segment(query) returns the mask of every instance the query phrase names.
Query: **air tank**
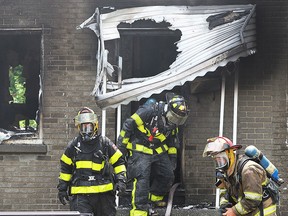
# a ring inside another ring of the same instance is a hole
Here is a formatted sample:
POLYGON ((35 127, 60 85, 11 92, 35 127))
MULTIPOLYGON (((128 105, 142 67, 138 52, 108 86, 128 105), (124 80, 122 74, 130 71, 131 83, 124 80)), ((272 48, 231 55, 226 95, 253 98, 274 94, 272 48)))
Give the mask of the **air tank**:
POLYGON ((249 157, 251 157, 258 160, 261 166, 265 169, 268 174, 279 186, 284 183, 283 178, 282 180, 279 176, 278 169, 267 159, 263 153, 254 146, 253 145, 249 145, 251 146, 246 147, 245 151, 245 155, 246 155, 249 157))

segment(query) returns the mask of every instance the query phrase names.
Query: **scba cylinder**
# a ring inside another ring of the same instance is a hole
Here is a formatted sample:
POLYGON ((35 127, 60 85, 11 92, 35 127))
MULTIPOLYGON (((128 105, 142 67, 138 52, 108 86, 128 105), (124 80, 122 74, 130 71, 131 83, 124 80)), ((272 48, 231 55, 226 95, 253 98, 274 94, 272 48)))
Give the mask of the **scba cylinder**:
POLYGON ((253 145, 249 145, 251 146, 246 147, 245 151, 245 155, 247 155, 247 156, 258 160, 260 164, 266 171, 273 180, 279 185, 280 185, 285 182, 281 178, 280 179, 278 170, 265 156, 261 151, 254 146, 253 145))

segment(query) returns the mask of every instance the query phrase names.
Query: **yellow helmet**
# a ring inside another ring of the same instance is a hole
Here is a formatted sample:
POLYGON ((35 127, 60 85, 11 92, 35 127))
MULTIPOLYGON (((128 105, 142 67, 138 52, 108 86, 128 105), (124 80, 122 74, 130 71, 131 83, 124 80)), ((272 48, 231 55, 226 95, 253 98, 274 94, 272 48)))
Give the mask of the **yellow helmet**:
POLYGON ((93 110, 87 107, 84 107, 80 109, 74 119, 75 126, 77 127, 83 139, 83 141, 88 141, 92 139, 97 133, 98 129, 98 118, 96 114, 95 114, 93 110))

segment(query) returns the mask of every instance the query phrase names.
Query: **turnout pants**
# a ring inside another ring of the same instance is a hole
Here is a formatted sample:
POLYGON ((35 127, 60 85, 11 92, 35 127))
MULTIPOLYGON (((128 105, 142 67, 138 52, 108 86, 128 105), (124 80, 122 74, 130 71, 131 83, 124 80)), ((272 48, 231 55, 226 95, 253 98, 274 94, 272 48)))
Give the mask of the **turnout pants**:
POLYGON ((133 179, 133 188, 131 196, 132 200, 131 199, 132 208, 130 212, 130 216, 144 216, 148 215, 149 207, 150 207, 149 194, 153 196, 163 196, 168 193, 174 181, 174 174, 172 165, 167 152, 161 154, 157 154, 151 155, 133 151, 132 156, 129 157, 128 161, 127 170, 128 178, 133 179))
POLYGON ((116 210, 115 195, 113 191, 109 191, 109 192, 93 194, 82 195, 73 195, 70 201, 70 210, 73 211, 78 211, 81 213, 93 213, 94 216, 115 216, 116 214, 116 210))

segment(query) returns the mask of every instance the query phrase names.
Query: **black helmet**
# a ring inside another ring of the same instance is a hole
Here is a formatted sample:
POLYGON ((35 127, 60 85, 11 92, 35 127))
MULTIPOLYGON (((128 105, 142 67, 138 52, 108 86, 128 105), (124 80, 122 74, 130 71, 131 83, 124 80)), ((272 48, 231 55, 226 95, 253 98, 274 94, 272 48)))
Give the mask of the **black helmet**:
POLYGON ((188 107, 186 104, 186 102, 183 96, 179 95, 175 95, 173 92, 171 96, 171 94, 166 94, 167 103, 168 105, 168 109, 166 115, 167 121, 176 125, 183 125, 185 122, 188 116, 189 110, 188 112, 188 107))

